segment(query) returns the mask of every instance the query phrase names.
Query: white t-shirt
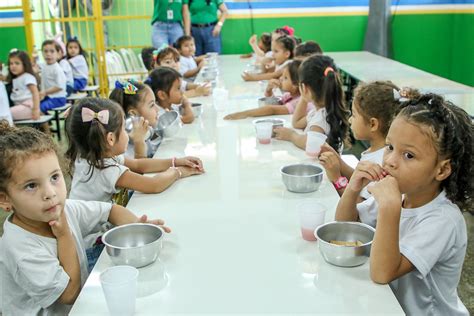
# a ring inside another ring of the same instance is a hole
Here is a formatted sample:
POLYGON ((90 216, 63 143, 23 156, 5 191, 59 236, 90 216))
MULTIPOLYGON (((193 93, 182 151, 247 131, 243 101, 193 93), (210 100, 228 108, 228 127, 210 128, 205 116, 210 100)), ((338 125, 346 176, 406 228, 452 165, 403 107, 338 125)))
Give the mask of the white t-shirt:
POLYGON ((264 56, 265 57, 272 58, 273 56, 273 51, 269 50, 271 51, 266 52, 264 56))
POLYGON ((47 64, 43 64, 41 70, 41 90, 43 91, 53 87, 58 87, 62 90, 53 94, 49 94, 48 97, 53 98, 66 98, 66 77, 60 65, 56 62, 50 65, 47 64))
POLYGON ((9 125, 13 125, 13 122, 9 105, 8 95, 4 84, 1 80, 0 82, 0 121, 1 119, 5 119, 11 124, 9 125))
POLYGON ((187 71, 192 70, 197 68, 197 64, 193 57, 190 57, 180 56, 180 71, 181 75, 184 75, 187 71))
POLYGON ((72 86, 74 85, 74 81, 72 69, 70 63, 65 59, 61 59, 59 62, 59 64, 63 70, 66 77, 66 81, 68 86, 72 86))
POLYGON ((189 83, 185 80, 181 80, 180 85, 180 90, 183 92, 185 92, 188 84, 189 83))
POLYGON ((83 55, 78 55, 68 59, 68 60, 71 66, 73 72, 73 76, 75 79, 79 79, 83 78, 87 79, 89 74, 87 63, 83 55))
POLYGON ((289 59, 287 60, 281 64, 280 65, 276 65, 275 70, 276 71, 278 71, 282 69, 290 63, 293 61, 290 59, 289 59))
POLYGON ((72 199, 111 202, 114 194, 121 190, 116 188, 116 183, 123 173, 129 170, 124 164, 125 160, 124 155, 120 155, 113 158, 108 158, 104 159, 104 165, 107 167, 103 169, 98 169, 90 166, 86 160, 80 158, 76 159, 74 171, 69 198, 72 199))
MULTIPOLYGON (((12 223, 10 215, 4 223, 4 234, 2 238, 2 253, 4 269, 1 274, 1 286, 5 289, 3 293, 3 315, 67 315, 72 305, 64 305, 56 302, 67 286, 70 278, 58 261, 57 244, 57 239, 34 234, 12 223)), ((72 234, 74 238, 80 265, 81 277, 81 288, 88 277, 87 265, 88 267, 83 237, 91 233, 94 227, 107 221, 112 205, 109 203, 66 200, 64 211, 72 234)))
MULTIPOLYGON (((374 152, 371 152, 365 151, 361 153, 361 157, 360 161, 369 161, 377 164, 381 166, 382 166, 383 160, 383 155, 385 151, 385 147, 380 149, 374 152)), ((361 192, 360 195, 362 198, 367 199, 372 195, 368 192, 367 187, 364 187, 361 192)))
POLYGON ((12 80, 12 87, 11 100, 15 103, 17 103, 31 99, 32 99, 32 94, 27 85, 33 85, 37 86, 37 81, 35 77, 29 73, 24 73, 17 77, 12 80))
POLYGON ((318 109, 315 108, 309 112, 308 113, 306 117, 307 122, 307 126, 304 130, 305 133, 309 131, 310 131, 312 126, 318 126, 323 129, 325 135, 329 135, 330 131, 330 126, 328 122, 326 121, 327 113, 326 108, 322 108, 318 109))

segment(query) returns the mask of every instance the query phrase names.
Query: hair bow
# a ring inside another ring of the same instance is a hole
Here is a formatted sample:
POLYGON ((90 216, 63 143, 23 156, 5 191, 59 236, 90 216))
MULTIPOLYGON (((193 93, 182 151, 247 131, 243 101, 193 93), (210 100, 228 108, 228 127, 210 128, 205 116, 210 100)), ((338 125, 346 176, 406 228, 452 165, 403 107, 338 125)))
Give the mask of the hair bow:
POLYGON ((68 40, 69 41, 78 41, 78 40, 77 36, 71 36, 73 37, 69 37, 68 40))
POLYGON ((324 69, 324 74, 325 78, 327 76, 329 72, 334 72, 334 69, 331 67, 326 67, 325 71, 324 69))
POLYGON ((122 89, 126 95, 134 95, 137 93, 138 89, 132 82, 131 80, 125 81, 126 82, 121 82, 117 80, 115 83, 115 88, 122 89))
POLYGON ((109 120, 109 110, 102 110, 98 112, 95 112, 89 108, 85 107, 83 107, 81 113, 83 123, 84 122, 89 122, 95 119, 96 119, 101 123, 105 125, 107 125, 109 120))
POLYGON ((169 47, 170 46, 164 43, 157 49, 156 49, 152 52, 154 61, 156 62, 158 54, 165 49, 169 47))
POLYGON ((14 48, 10 50, 9 53, 10 54, 17 53, 19 50, 16 48, 14 48))
POLYGON ((397 89, 393 89, 393 95, 394 99, 400 102, 410 101, 409 100, 409 99, 404 96, 400 93, 400 91, 395 90, 397 89))
POLYGON ((150 85, 151 85, 152 81, 150 77, 148 77, 144 82, 145 84, 150 85))
POLYGON ((282 29, 284 29, 288 32, 289 36, 293 36, 294 34, 294 28, 291 27, 286 25, 287 26, 282 27, 282 29))

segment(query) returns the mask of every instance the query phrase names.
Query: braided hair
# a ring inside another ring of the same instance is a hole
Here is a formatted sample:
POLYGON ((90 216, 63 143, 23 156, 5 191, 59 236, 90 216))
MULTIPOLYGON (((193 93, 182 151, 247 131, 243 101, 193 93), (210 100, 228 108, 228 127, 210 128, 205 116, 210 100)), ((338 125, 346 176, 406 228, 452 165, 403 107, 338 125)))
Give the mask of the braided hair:
POLYGON ((472 162, 473 146, 473 125, 469 116, 464 110, 445 100, 441 96, 434 94, 424 94, 415 99, 404 102, 401 106, 401 110, 398 116, 404 118, 409 122, 428 127, 431 132, 432 142, 440 158, 450 160, 452 172, 446 179, 441 182, 440 188, 445 190, 447 196, 451 201, 459 206, 461 210, 472 210, 473 174, 472 162))

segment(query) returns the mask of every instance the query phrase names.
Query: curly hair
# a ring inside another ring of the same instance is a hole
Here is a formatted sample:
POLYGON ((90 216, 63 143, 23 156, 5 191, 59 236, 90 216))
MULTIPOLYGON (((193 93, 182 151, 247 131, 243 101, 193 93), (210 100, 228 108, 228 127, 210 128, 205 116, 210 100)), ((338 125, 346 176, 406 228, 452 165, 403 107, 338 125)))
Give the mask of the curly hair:
POLYGON ((58 149, 51 137, 34 128, 27 127, 19 128, 10 126, 6 120, 0 120, 0 192, 6 192, 7 186, 15 168, 19 168, 22 166, 23 162, 30 158, 44 155, 48 153, 55 153, 59 158, 58 149))
POLYGON ((312 55, 303 62, 299 69, 299 76, 300 84, 306 85, 311 92, 315 103, 324 104, 327 112, 326 120, 330 127, 330 132, 327 139, 329 145, 338 151, 348 138, 349 126, 348 120, 349 116, 349 112, 346 108, 345 103, 345 99, 341 80, 336 66, 332 58, 322 55, 312 55), (327 70, 332 68, 332 72, 327 70))
POLYGON ((440 187, 446 191, 446 195, 451 201, 459 206, 461 210, 472 210, 473 176, 472 160, 473 148, 473 125, 469 116, 464 110, 445 100, 441 96, 434 94, 426 94, 405 102, 401 106, 402 109, 397 117, 401 117, 414 124, 426 126, 430 131, 432 142, 438 154, 441 159, 449 159, 452 171, 448 178, 442 181, 440 187))

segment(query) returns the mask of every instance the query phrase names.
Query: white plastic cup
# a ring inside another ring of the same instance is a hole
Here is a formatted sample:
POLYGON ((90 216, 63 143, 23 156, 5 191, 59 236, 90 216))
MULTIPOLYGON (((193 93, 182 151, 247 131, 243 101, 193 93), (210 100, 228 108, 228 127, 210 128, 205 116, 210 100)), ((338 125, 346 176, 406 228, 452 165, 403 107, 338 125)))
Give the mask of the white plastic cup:
POLYGON ((273 123, 271 122, 259 122, 255 124, 255 126, 257 138, 260 144, 270 144, 271 142, 271 138, 273 130, 273 123))
POLYGON ((135 310, 137 291, 137 281, 139 272, 135 267, 122 265, 123 266, 116 266, 108 268, 100 274, 100 279, 102 287, 109 311, 111 315, 134 315, 135 310))
POLYGON ((215 88, 213 91, 213 98, 214 108, 215 106, 216 110, 223 109, 225 108, 225 104, 228 103, 229 93, 226 89, 222 88, 215 88))
POLYGON ((321 147, 325 142, 327 138, 328 137, 324 134, 319 132, 309 131, 310 132, 307 132, 306 149, 306 154, 312 157, 316 157, 320 154, 321 147))
POLYGON ((300 218, 301 232, 303 239, 309 241, 315 241, 316 239, 314 232, 317 227, 325 223, 326 207, 318 202, 314 199, 307 199, 298 204, 297 207, 299 214, 300 218))

